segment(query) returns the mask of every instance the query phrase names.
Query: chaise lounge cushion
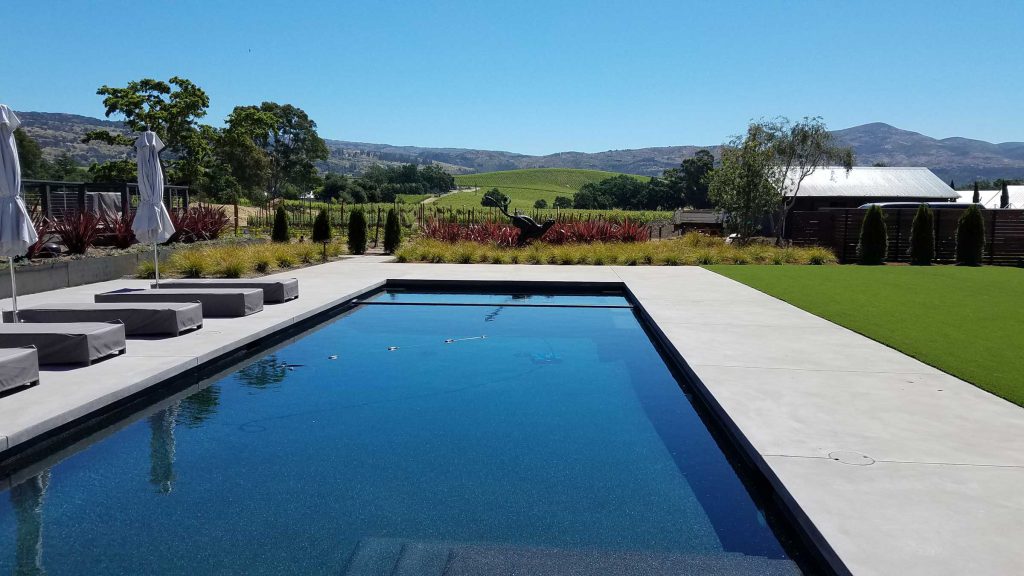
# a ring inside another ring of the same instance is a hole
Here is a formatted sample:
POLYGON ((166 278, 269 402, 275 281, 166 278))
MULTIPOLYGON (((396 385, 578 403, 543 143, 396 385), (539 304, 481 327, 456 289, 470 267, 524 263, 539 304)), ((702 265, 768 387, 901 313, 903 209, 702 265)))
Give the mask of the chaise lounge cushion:
POLYGON ((39 364, 88 364, 95 360, 109 355, 123 353, 126 348, 124 326, 120 323, 81 322, 83 323, 32 323, 0 324, 0 348, 11 348, 27 346, 36 346, 39 364))
MULTIPOLYGON (((17 313, 20 322, 46 323, 63 322, 100 322, 119 321, 124 323, 126 335, 169 335, 176 336, 184 331, 201 327, 203 322, 203 310, 201 302, 171 303, 153 303, 138 302, 134 303, 51 303, 23 308, 17 313)), ((12 322, 12 316, 10 311, 4 311, 4 322, 12 322)))
MULTIPOLYGON (((264 303, 281 303, 298 297, 298 280, 294 278, 277 279, 261 278, 251 279, 182 279, 161 281, 160 288, 258 288, 264 291, 264 303)), ((151 286, 156 289, 156 283, 151 286)))
POLYGON ((6 348, 0 349, 0 391, 36 383, 39 379, 39 368, 38 355, 36 349, 32 347, 6 348))
POLYGON ((253 288, 236 288, 232 289, 212 288, 199 288, 175 289, 162 287, 158 289, 143 289, 139 290, 127 289, 98 294, 94 296, 97 303, 130 302, 201 302, 203 317, 241 317, 261 311, 263 307, 263 290, 253 288))

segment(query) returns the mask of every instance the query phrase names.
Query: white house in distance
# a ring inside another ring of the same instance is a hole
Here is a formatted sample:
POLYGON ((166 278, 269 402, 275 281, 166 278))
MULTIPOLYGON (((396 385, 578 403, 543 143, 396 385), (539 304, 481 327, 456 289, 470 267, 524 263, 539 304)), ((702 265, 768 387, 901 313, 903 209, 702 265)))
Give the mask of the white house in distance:
POLYGON ((842 167, 823 167, 816 170, 803 181, 793 207, 793 211, 810 211, 826 208, 856 208, 864 204, 880 202, 953 202, 959 199, 958 193, 925 167, 870 167, 856 166, 848 172, 842 167))
MULTIPOLYGON (((987 209, 997 209, 1001 208, 1001 190, 979 190, 980 204, 987 209)), ((1009 197, 1009 204, 1006 208, 1013 209, 1024 209, 1024 185, 1007 186, 1009 197)), ((957 191, 959 195, 957 203, 973 203, 974 190, 957 191)))

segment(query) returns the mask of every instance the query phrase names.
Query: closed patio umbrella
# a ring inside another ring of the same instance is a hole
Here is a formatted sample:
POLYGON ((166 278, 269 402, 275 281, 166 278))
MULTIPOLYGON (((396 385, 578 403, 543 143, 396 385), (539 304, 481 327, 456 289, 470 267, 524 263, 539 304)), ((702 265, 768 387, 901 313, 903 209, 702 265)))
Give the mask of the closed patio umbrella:
POLYGON ((38 237, 20 195, 21 181, 21 173, 14 133, 21 121, 7 105, 0 104, 0 257, 7 256, 9 265, 12 290, 12 320, 17 323, 17 308, 15 274, 13 259, 26 253, 29 246, 36 242, 38 237))
POLYGON ((140 243, 153 243, 156 286, 159 287, 159 278, 157 244, 167 241, 173 234, 175 230, 168 213, 162 201, 164 190, 164 180, 159 155, 164 146, 162 142, 154 132, 147 130, 136 140, 138 181, 140 200, 132 226, 133 231, 140 243))

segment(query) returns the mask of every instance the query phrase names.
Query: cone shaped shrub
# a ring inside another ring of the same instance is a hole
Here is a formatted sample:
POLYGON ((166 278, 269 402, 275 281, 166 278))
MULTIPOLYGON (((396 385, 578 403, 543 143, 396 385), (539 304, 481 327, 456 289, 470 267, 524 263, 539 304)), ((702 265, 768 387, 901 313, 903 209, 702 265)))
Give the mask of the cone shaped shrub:
POLYGON ((401 227, 397 213, 394 208, 389 209, 386 217, 384 239, 384 249, 386 253, 392 254, 397 251, 401 243, 401 227))
POLYGON ((332 232, 327 212, 325 209, 321 209, 314 221, 312 231, 311 238, 313 242, 321 243, 328 242, 332 239, 332 232))
POLYGON ((287 216, 283 206, 278 206, 275 216, 271 237, 272 241, 282 243, 288 242, 290 238, 287 216))
POLYGON ((347 243, 350 254, 364 254, 367 247, 367 223, 365 215, 362 209, 358 208, 352 211, 349 218, 347 243))
POLYGON ((861 264, 870 265, 878 265, 884 262, 887 251, 887 233, 882 209, 876 205, 869 208, 862 223, 858 247, 858 252, 861 264))
POLYGON ((935 250, 934 219, 933 212, 927 205, 922 203, 917 210, 912 224, 910 254, 910 260, 913 265, 930 265, 934 258, 935 250))
POLYGON ((959 220, 956 235, 956 264, 971 266, 981 266, 984 244, 984 220, 979 206, 971 204, 964 212, 959 220))

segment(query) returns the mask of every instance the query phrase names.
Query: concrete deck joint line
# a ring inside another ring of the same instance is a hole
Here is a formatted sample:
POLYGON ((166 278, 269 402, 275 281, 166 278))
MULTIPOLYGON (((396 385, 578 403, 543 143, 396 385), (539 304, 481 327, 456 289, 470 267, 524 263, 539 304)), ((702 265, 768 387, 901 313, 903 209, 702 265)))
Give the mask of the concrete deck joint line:
MULTIPOLYGON (((388 280, 585 282, 624 285, 671 354, 680 356, 694 380, 694 387, 762 472, 840 573, 876 575, 1015 574, 1024 566, 1024 489, 1024 410, 899 352, 702 268, 676 267, 395 264, 378 257, 362 257, 276 274, 300 279, 301 297, 288 303, 267 305, 261 313, 239 319, 207 319, 204 328, 172 339, 130 341, 129 354, 72 371, 46 371, 40 385, 0 398, 0 450, 11 449, 45 432, 331 308, 388 280), (875 461, 869 465, 845 465, 827 454, 855 452, 875 461)), ((120 280, 26 296, 19 300, 26 306, 50 301, 91 302, 94 293, 120 288, 146 286, 147 280, 120 280)))

